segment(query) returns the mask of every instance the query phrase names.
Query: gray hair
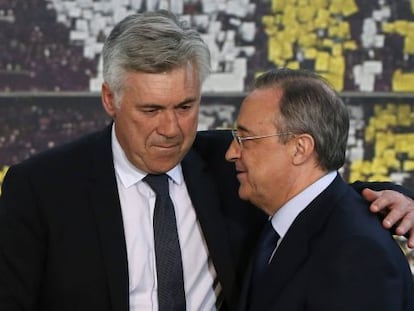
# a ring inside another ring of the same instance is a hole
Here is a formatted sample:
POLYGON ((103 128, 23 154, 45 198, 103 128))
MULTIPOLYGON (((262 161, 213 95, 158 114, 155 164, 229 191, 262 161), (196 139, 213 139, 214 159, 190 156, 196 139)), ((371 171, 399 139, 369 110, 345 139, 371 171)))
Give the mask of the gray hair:
MULTIPOLYGON (((276 129, 281 132, 290 132, 296 134, 301 134, 306 133, 312 136, 315 142, 315 149, 317 154, 320 167, 329 171, 339 169, 345 162, 345 156, 348 138, 349 124, 349 111, 340 97, 337 93, 324 78, 315 73, 304 70, 278 69, 268 71, 257 78, 253 87, 257 89, 272 87, 281 88, 282 94, 279 105, 279 117, 275 119, 276 129)), ((285 142, 290 138, 281 136, 280 139, 285 142)))
POLYGON ((104 79, 114 91, 121 91, 125 72, 137 72, 156 73, 167 72, 186 65, 193 65, 198 69, 200 84, 204 81, 210 72, 210 53, 208 47, 196 30, 189 28, 186 24, 179 21, 177 16, 170 12, 163 10, 148 12, 130 15, 125 18, 115 26, 104 43, 103 50, 103 75, 104 79))

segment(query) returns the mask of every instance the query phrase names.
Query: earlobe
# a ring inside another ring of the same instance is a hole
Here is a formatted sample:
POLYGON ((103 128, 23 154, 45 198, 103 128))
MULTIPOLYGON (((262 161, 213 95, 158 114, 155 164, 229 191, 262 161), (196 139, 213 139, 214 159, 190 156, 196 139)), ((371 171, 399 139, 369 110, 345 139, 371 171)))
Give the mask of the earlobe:
POLYGON ((102 104, 107 114, 113 118, 115 117, 115 111, 116 109, 114 95, 109 86, 106 82, 103 82, 101 90, 101 94, 102 104))

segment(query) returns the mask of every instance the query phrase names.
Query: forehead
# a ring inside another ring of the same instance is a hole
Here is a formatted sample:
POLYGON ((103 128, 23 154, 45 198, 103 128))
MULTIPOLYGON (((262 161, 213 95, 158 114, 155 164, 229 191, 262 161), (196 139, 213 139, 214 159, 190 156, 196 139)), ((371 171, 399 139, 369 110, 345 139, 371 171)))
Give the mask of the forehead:
POLYGON ((252 129, 258 129, 264 127, 274 126, 275 119, 278 113, 279 107, 279 102, 282 95, 281 88, 269 87, 270 88, 256 89, 253 91, 243 100, 237 120, 237 125, 252 129))
POLYGON ((162 98, 181 97, 181 96, 198 97, 201 91, 201 87, 197 70, 192 66, 184 66, 165 72, 157 73, 135 72, 127 72, 125 77, 124 90, 125 93, 133 93, 141 98, 151 98, 158 97, 162 98))

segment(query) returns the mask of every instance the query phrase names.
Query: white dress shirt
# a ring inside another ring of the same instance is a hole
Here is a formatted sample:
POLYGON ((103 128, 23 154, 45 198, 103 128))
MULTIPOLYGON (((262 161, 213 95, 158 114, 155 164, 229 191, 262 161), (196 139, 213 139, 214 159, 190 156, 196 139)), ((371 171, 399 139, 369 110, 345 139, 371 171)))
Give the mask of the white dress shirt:
MULTIPOLYGON (((117 139, 113 127, 112 132, 112 148, 114 159, 114 164, 122 213, 126 241, 129 275, 129 287, 130 311, 147 310, 158 311, 157 293, 157 284, 153 228, 153 215, 156 196, 148 184, 141 180, 147 175, 139 170, 128 161, 117 139)), ((180 164, 168 172, 170 196, 174 204, 178 233, 182 257, 184 282, 187 310, 216 310, 216 295, 213 287, 213 283, 217 275, 209 256, 205 240, 193 206, 188 193, 180 164)), ((221 289, 216 286, 216 291, 221 289)))
POLYGON ((292 198, 281 207, 273 216, 271 220, 274 228, 280 237, 277 246, 280 244, 289 228, 300 213, 304 209, 322 192, 331 184, 337 175, 337 171, 332 171, 322 177, 310 185, 297 195, 292 198))

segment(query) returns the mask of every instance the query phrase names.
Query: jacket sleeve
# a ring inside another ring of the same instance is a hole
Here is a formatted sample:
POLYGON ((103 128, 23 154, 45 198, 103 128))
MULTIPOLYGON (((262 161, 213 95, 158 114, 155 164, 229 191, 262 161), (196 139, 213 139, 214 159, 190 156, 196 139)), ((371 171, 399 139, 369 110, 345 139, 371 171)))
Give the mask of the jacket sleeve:
POLYGON ((41 286, 42 272, 44 266, 46 247, 45 231, 42 225, 41 217, 36 207, 36 199, 31 188, 30 178, 20 170, 20 165, 9 169, 4 180, 2 187, 2 193, 0 197, 0 304, 0 310, 4 311, 13 310, 36 310, 35 306, 38 299, 38 292, 41 286))
POLYGON ((376 191, 385 190, 393 190, 401 193, 413 199, 414 199, 414 191, 405 187, 396 184, 391 182, 365 182, 357 181, 355 182, 350 184, 357 192, 361 193, 364 188, 368 188, 376 191))

